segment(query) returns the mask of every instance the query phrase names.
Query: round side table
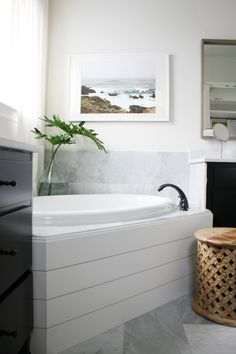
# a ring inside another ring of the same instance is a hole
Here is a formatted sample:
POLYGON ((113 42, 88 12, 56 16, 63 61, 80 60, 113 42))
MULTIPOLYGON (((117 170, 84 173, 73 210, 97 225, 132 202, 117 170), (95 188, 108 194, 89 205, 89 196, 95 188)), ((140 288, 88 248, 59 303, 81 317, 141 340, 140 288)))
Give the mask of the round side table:
POLYGON ((207 228, 198 231, 194 234, 197 240, 197 258, 196 281, 196 287, 192 302, 193 309, 200 315, 208 319, 224 325, 236 326, 236 228, 207 228))

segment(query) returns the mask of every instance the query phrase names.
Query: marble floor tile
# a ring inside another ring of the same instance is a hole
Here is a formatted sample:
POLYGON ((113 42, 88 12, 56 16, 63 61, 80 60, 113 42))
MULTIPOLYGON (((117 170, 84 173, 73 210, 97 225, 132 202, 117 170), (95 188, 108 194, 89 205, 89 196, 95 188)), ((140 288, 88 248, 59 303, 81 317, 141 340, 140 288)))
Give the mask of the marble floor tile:
POLYGON ((218 325, 213 325, 186 324, 184 327, 192 352, 192 354, 236 354, 236 328, 218 325))
POLYGON ((174 336, 186 344, 187 340, 186 336, 182 323, 181 313, 179 310, 178 305, 175 300, 158 308, 154 310, 153 311, 153 316, 155 313, 156 318, 164 324, 166 328, 168 328, 174 336))
MULTIPOLYGON (((123 354, 191 354, 191 350, 186 340, 185 334, 181 322, 173 320, 174 324, 171 321, 170 314, 166 314, 154 310, 150 312, 130 321, 125 324, 124 333, 124 350, 123 354), (176 330, 175 326, 180 328, 176 330)), ((176 316, 178 316, 175 311, 176 316)))
POLYGON ((129 321, 122 325, 103 333, 59 354, 236 354, 236 328, 229 327, 218 325, 201 317, 192 310, 191 303, 192 295, 187 295, 153 310, 129 321))
POLYGON ((123 354, 124 331, 124 325, 119 326, 114 328, 110 330, 96 336, 86 341, 81 343, 78 345, 68 349, 58 354, 123 354))
POLYGON ((188 324, 206 324, 210 325, 215 323, 210 321, 209 321, 204 318, 200 316, 193 310, 191 305, 192 299, 192 294, 190 294, 179 298, 180 299, 175 300, 174 303, 176 306, 180 315, 182 323, 188 324))

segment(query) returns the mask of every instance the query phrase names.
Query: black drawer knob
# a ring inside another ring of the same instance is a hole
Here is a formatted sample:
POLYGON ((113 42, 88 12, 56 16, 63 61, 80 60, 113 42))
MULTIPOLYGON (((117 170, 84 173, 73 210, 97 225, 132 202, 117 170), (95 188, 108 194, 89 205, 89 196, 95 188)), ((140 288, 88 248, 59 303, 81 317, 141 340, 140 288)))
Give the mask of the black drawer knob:
POLYGON ((13 337, 13 338, 17 337, 18 333, 17 330, 9 331, 4 330, 0 330, 0 336, 2 336, 13 337))
POLYGON ((10 186, 15 187, 16 185, 16 181, 12 180, 13 181, 0 181, 0 186, 10 186))
POLYGON ((16 255, 18 251, 15 249, 10 250, 6 250, 0 249, 0 255, 6 255, 15 256, 16 255))

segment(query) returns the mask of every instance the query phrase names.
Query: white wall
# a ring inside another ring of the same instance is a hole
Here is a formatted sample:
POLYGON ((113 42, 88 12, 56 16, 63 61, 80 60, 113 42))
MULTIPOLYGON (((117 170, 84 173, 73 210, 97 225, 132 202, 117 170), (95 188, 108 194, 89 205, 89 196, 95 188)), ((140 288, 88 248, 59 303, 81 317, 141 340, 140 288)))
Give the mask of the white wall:
MULTIPOLYGON (((171 53, 170 112, 170 122, 166 123, 146 122, 95 122, 87 124, 94 128, 105 143, 108 150, 139 150, 182 151, 191 148, 207 148, 217 146, 216 142, 201 139, 201 89, 200 85, 201 67, 201 38, 219 38, 236 39, 235 17, 236 5, 235 0, 141 0, 50 0, 48 68, 47 103, 47 114, 59 113, 66 119, 68 111, 68 88, 69 76, 68 58, 69 54, 96 53, 171 53)), ((227 148, 236 149, 236 142, 229 142, 227 148)))

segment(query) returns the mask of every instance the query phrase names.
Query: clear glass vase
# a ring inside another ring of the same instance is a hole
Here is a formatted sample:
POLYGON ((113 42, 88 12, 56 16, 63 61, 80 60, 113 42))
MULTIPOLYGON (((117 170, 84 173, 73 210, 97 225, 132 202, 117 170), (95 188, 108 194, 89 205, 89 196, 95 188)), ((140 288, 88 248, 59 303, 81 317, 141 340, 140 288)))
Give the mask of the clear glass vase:
POLYGON ((41 196, 59 195, 68 194, 68 184, 62 176, 61 176, 56 167, 55 160, 55 154, 56 153, 52 152, 49 162, 42 175, 39 180, 38 187, 38 195, 41 196))

